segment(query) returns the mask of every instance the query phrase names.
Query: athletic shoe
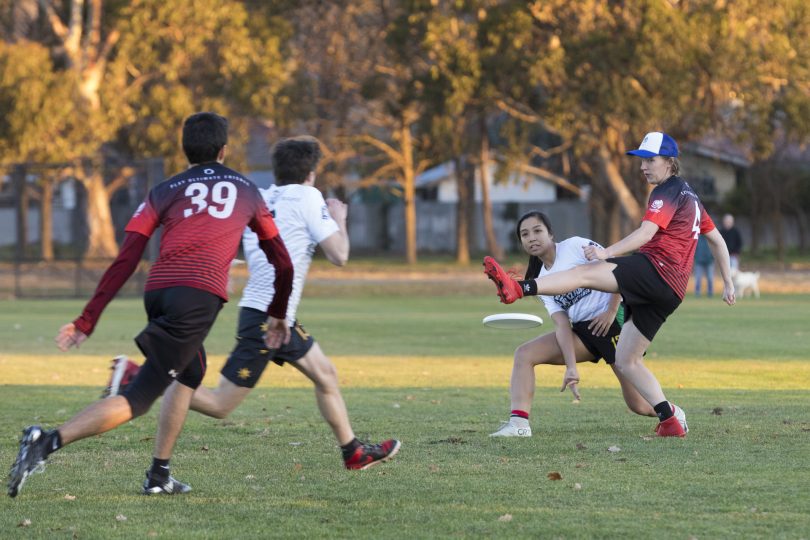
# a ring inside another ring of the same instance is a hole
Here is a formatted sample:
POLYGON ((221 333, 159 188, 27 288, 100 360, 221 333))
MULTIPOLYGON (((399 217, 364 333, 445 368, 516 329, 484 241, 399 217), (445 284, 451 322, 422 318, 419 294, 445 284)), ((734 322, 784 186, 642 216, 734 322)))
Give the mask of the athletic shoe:
POLYGON ((483 261, 484 269, 484 274, 495 283, 500 301, 505 304, 510 304, 523 297, 523 292, 518 282, 514 279, 490 256, 486 256, 483 261))
POLYGON ((677 417, 673 416, 659 423, 655 431, 659 437, 685 437, 686 434, 680 422, 677 417))
POLYGON ((11 497, 16 497, 29 475, 35 473, 44 471, 47 456, 46 447, 46 437, 40 426, 29 426, 23 430, 23 434, 20 440, 19 453, 10 471, 8 479, 8 495, 11 497))
POLYGON ((356 449, 352 455, 344 461, 346 469, 363 470, 379 463, 387 461, 393 458, 398 452, 401 446, 400 440, 390 439, 376 445, 364 444, 356 449))
POLYGON ((689 430, 687 425, 685 412, 679 407, 677 405, 671 404, 674 416, 677 418, 683 429, 684 433, 688 433, 689 430))
POLYGON ((531 437, 532 435, 531 426, 520 427, 510 421, 503 422, 498 431, 490 434, 489 437, 531 437))
POLYGON ((148 470, 146 473, 146 478, 143 485, 143 494, 147 495, 164 494, 169 495, 184 494, 189 492, 193 489, 188 485, 183 483, 170 476, 166 479, 153 479, 148 470))
POLYGON ((139 372, 140 366, 124 355, 119 355, 112 360, 111 367, 112 373, 109 381, 101 396, 102 399, 108 397, 121 394, 134 379, 139 372))

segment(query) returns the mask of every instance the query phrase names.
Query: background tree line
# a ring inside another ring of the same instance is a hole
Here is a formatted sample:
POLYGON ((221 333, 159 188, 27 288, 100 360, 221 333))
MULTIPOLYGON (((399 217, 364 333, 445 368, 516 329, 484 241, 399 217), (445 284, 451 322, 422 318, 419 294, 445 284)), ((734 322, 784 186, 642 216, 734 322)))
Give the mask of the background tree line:
MULTIPOLYGON (((484 164, 497 160, 505 171, 528 167, 592 186, 594 236, 605 243, 616 240, 639 220, 649 191, 625 153, 649 130, 666 130, 683 143, 706 136, 724 136, 745 149, 754 165, 745 184, 727 204, 756 222, 787 214, 796 215, 803 235, 807 233, 810 181, 805 162, 786 152, 804 146, 810 132, 810 6, 805 0, 576 0, 501 1, 489 0, 301 0, 0 0, 0 164, 35 162, 54 165, 32 193, 44 202, 61 179, 72 177, 86 188, 90 237, 86 256, 113 256, 117 251, 109 206, 110 197, 135 173, 128 164, 132 158, 164 157, 170 173, 184 167, 178 129, 184 117, 198 110, 214 110, 229 117, 233 129, 229 164, 241 168, 251 124, 273 125, 275 134, 310 133, 322 139, 327 153, 320 179, 331 190, 375 185, 394 190, 405 204, 407 260, 416 262, 415 178, 429 166, 452 160, 458 172, 457 260, 468 262, 476 177, 480 183, 488 249, 497 254, 484 164)), ((43 257, 49 251, 43 225, 43 257)))

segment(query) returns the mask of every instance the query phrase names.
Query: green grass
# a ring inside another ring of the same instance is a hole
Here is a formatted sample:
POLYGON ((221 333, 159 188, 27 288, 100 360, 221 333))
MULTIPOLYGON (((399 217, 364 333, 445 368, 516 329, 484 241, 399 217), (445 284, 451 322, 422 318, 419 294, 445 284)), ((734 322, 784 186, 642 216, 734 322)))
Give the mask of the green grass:
MULTIPOLYGON (((188 497, 147 498, 137 494, 152 451, 156 410, 107 434, 76 443, 51 456, 46 473, 31 477, 19 497, 0 501, 0 538, 253 538, 292 537, 729 538, 808 538, 810 529, 810 418, 807 411, 810 382, 810 333, 806 328, 808 296, 767 296, 729 308, 720 301, 688 298, 659 334, 646 360, 669 396, 688 412, 691 432, 684 440, 651 438, 654 421, 628 413, 610 370, 602 364, 581 366, 583 401, 576 405, 557 389, 563 370, 552 367, 537 368, 538 387, 531 419, 536 436, 527 440, 491 440, 487 436, 506 416, 512 350, 535 332, 486 330, 479 322, 488 313, 505 310, 544 312, 534 302, 503 308, 489 295, 427 297, 374 289, 365 296, 307 297, 298 316, 337 363, 355 431, 371 439, 393 436, 403 439, 403 450, 393 462, 362 472, 343 471, 332 435, 319 416, 309 384, 291 368, 269 367, 260 387, 225 422, 191 414, 173 458, 173 472, 195 488, 188 497)), ((120 352, 138 356, 131 339, 145 323, 140 300, 121 299, 111 303, 95 335, 79 351, 60 355, 51 342, 58 328, 79 313, 80 301, 0 301, 0 465, 7 467, 14 459, 19 431, 26 424, 58 425, 96 397, 106 378, 108 358, 120 352)), ((215 385, 218 369, 232 345, 237 302, 228 303, 207 343, 211 364, 206 383, 215 385)))

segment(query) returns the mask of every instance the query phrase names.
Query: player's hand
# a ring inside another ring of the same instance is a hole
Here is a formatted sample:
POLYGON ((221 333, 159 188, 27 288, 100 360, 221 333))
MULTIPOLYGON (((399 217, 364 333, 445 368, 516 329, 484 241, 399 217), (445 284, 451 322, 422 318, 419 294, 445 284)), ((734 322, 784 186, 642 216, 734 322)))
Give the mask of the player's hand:
POLYGON ((88 337, 88 336, 76 328, 73 323, 69 323, 61 327, 55 339, 58 348, 62 351, 66 351, 75 346, 77 349, 88 337))
POLYGON ((606 249, 600 246, 594 244, 590 244, 583 247, 584 255, 589 261, 600 260, 604 260, 608 258, 608 255, 606 249))
POLYGON ((593 335, 602 337, 607 335, 609 330, 615 319, 615 313, 608 309, 592 319, 588 327, 593 335))
POLYGON ((267 322, 268 329, 265 334, 264 341, 269 349, 277 349, 289 343, 291 335, 290 328, 287 324, 285 319, 277 319, 272 317, 268 317, 267 322))
POLYGON ((729 306, 736 304, 735 289, 733 283, 729 282, 729 283, 724 284, 723 299, 729 306))
POLYGON ((347 218, 348 209, 346 204, 341 201, 337 199, 332 198, 328 198, 326 201, 328 211, 332 218, 339 223, 344 222, 347 218))
POLYGON ((563 384, 560 391, 563 392, 568 388, 573 392, 574 397, 578 402, 580 399, 580 394, 578 390, 579 377, 577 367, 570 367, 566 369, 564 377, 563 384))

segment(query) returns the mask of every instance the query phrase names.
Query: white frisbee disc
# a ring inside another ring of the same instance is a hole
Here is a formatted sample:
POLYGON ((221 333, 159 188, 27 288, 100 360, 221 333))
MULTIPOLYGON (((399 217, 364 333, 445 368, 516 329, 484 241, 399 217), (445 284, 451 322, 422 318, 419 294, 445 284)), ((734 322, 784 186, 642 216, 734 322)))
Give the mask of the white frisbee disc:
POLYGON ((538 316, 532 314, 520 313, 501 313, 499 314, 494 314, 484 317, 483 324, 495 328, 520 329, 530 328, 539 326, 543 324, 542 319, 538 316))

